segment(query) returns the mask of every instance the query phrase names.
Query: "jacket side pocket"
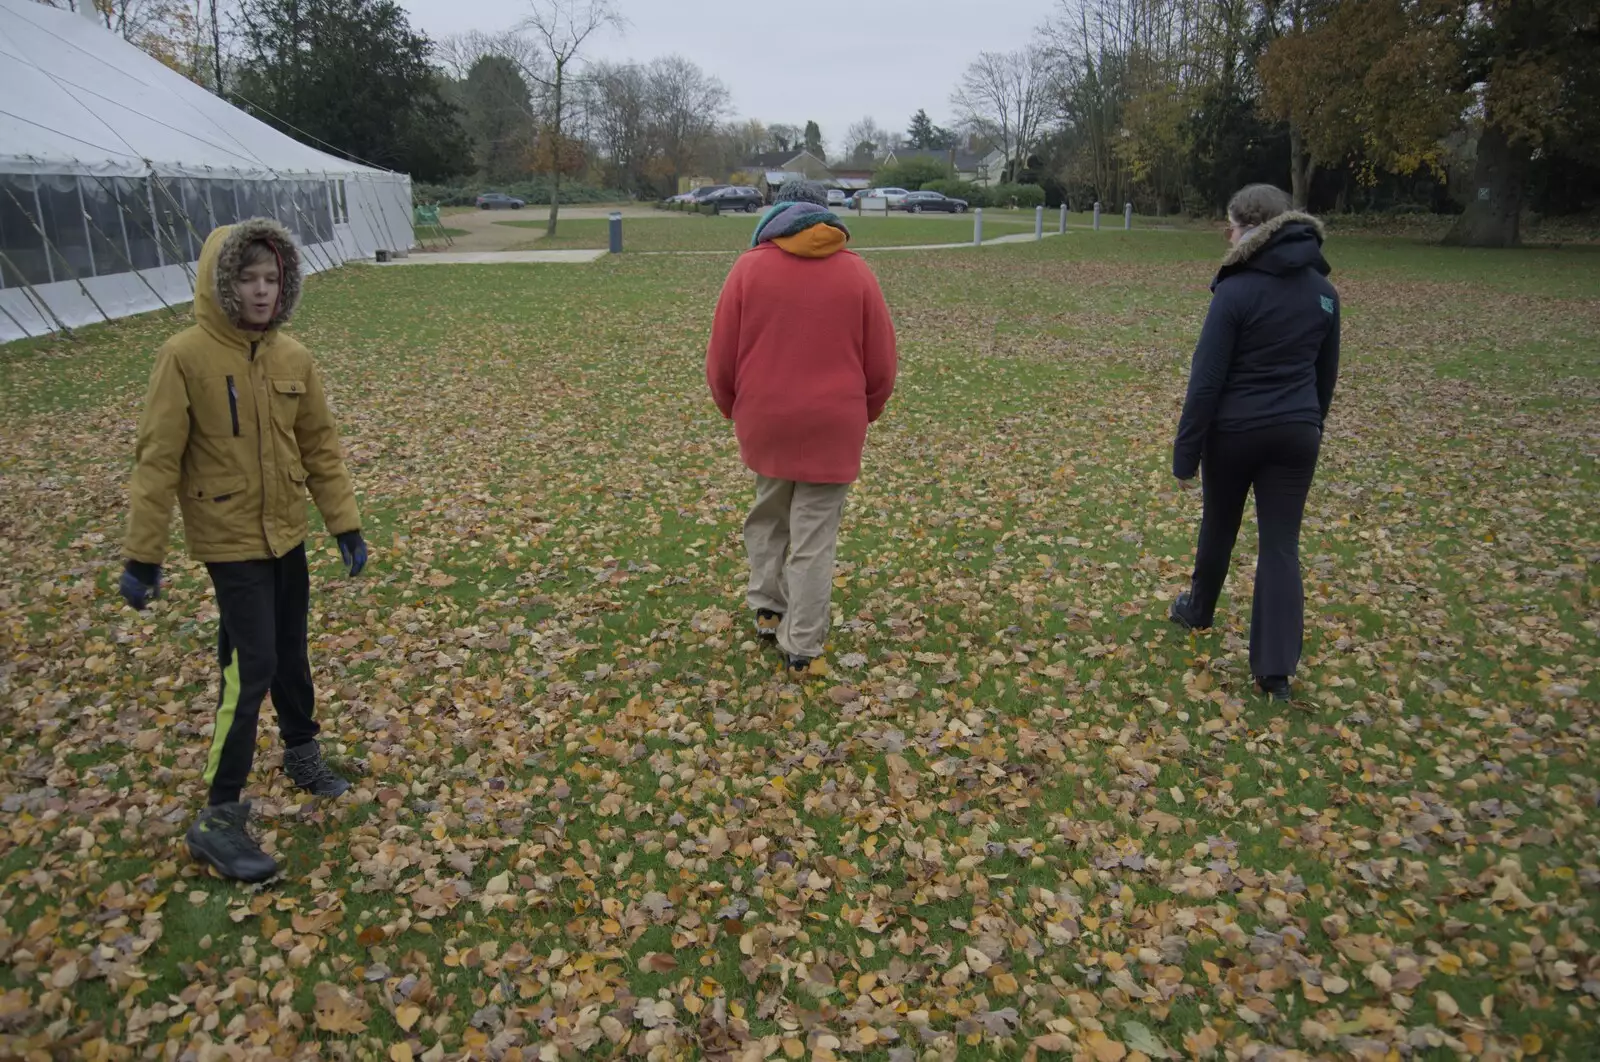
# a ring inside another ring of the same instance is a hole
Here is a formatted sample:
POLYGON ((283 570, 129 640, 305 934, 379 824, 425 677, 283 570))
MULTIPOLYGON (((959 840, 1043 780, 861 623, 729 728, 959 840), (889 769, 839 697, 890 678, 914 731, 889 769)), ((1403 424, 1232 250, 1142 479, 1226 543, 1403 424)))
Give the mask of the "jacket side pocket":
POLYGON ((240 436, 240 426, 236 386, 234 376, 230 375, 226 379, 232 434, 236 437, 240 436))

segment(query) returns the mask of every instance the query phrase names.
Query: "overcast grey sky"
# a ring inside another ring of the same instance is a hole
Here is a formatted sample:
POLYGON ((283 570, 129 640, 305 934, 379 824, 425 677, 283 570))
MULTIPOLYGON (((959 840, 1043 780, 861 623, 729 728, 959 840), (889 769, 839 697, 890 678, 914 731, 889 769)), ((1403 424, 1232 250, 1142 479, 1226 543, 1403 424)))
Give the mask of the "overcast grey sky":
MULTIPOLYGON (((907 0, 891 2, 838 2, 772 3, 759 0, 615 0, 629 24, 622 36, 612 35, 588 50, 591 58, 644 60, 677 52, 723 81, 730 91, 735 115, 801 126, 809 119, 818 121, 830 151, 840 147, 847 126, 868 113, 887 129, 902 131, 920 106, 939 124, 950 123, 949 95, 965 66, 983 50, 1009 50, 1023 45, 1053 7, 1051 0, 907 0)), ((436 38, 467 30, 499 31, 514 26, 529 10, 525 0, 401 0, 415 27, 436 38)))

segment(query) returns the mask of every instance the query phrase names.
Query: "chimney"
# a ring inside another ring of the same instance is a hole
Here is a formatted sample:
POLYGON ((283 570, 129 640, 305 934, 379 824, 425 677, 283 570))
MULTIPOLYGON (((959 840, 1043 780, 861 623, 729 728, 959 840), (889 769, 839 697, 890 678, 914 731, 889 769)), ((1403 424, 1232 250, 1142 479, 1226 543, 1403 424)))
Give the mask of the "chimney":
POLYGON ((101 28, 105 25, 101 16, 94 4, 94 0, 74 0, 74 10, 91 24, 101 28))

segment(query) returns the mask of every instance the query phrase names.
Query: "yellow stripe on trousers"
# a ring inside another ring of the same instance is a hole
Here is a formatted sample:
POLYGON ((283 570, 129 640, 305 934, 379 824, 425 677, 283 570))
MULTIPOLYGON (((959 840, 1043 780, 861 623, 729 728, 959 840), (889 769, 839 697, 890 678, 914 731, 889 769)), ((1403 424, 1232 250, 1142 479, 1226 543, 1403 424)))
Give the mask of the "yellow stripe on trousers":
POLYGON ((234 720, 239 696, 239 656, 236 648, 229 664, 224 670, 222 680, 222 695, 214 730, 214 734, 203 778, 207 786, 213 782, 219 767, 223 749, 234 720))

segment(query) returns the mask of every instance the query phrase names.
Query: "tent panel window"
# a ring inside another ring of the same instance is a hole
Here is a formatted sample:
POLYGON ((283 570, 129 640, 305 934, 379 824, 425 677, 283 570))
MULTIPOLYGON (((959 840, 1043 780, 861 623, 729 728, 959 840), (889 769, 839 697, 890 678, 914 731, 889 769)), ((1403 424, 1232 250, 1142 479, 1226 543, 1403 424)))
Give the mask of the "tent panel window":
POLYGON ((102 276, 128 272, 130 268, 124 221, 115 186, 111 181, 87 176, 80 178, 79 185, 87 221, 96 274, 102 276))
POLYGON ((302 231, 304 225, 294 197, 294 182, 287 180, 273 181, 273 193, 277 220, 301 243, 306 242, 306 234, 302 231))
POLYGON ((213 214, 208 187, 214 182, 190 178, 180 181, 184 212, 192 229, 201 237, 207 236, 218 224, 213 214))
POLYGON ((239 181, 236 186, 240 219, 244 220, 254 218, 273 218, 277 216, 272 186, 273 182, 258 181, 239 181))
MULTIPOLYGON (((151 190, 148 179, 116 178, 106 183, 114 187, 122 212, 122 223, 126 233, 129 258, 135 268, 140 270, 156 268, 162 265, 164 258, 158 246, 158 235, 151 209, 151 190)), ((172 260, 169 254, 165 260, 172 260)))
POLYGON ((184 209, 178 180, 151 177, 150 185, 153 196, 158 235, 163 255, 168 263, 198 261, 199 242, 190 231, 190 220, 184 209))
POLYGON ((75 176, 46 174, 35 176, 42 223, 47 239, 54 249, 52 256, 57 281, 95 276, 94 261, 89 241, 89 230, 84 217, 84 207, 79 194, 78 180, 75 176))
POLYGON ((334 205, 335 219, 339 224, 350 224, 350 217, 346 195, 346 182, 338 179, 335 183, 334 205))
POLYGON ((235 224, 240 218, 235 191, 236 182, 229 180, 208 180, 211 209, 216 226, 235 224))
POLYGON ((0 251, 5 255, 0 260, 0 287, 11 288, 30 284, 39 285, 51 283, 52 277, 43 239, 30 221, 30 217, 37 218, 33 178, 29 176, 0 175, 0 251))
POLYGON ((324 183, 320 181, 298 181, 293 184, 294 201, 297 215, 300 219, 302 241, 309 243, 320 243, 331 239, 332 229, 324 183))

